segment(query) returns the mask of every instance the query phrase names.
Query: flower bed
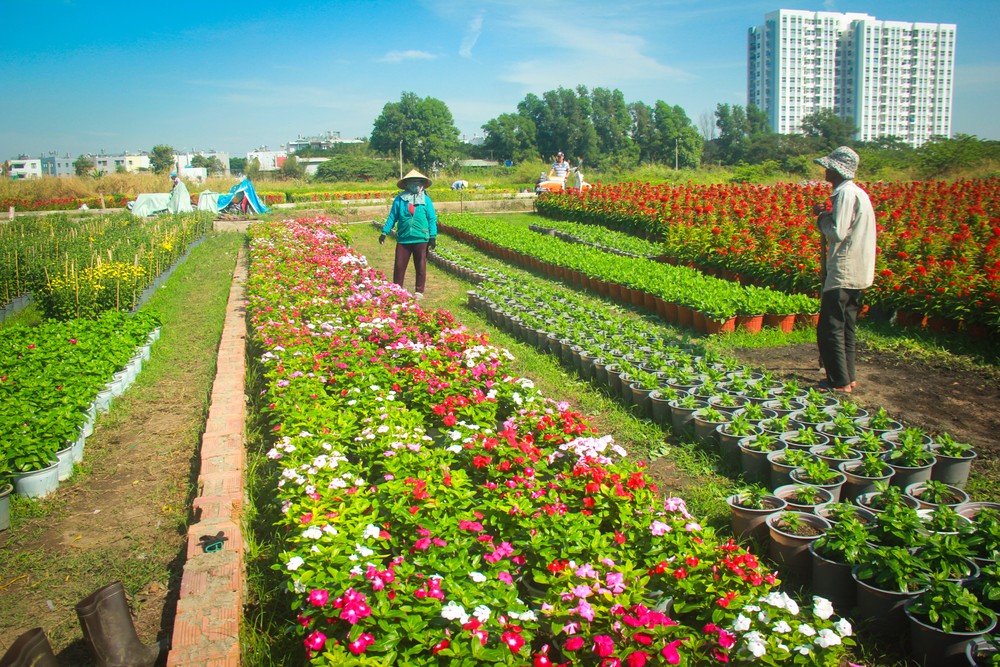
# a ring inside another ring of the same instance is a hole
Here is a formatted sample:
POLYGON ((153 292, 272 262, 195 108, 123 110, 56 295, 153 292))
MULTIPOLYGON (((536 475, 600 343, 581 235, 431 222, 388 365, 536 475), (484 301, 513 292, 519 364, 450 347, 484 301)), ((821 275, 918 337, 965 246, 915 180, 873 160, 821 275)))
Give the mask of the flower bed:
POLYGON ((738 315, 804 315, 818 312, 818 301, 801 293, 793 295, 763 288, 746 287, 723 280, 706 276, 691 268, 666 265, 643 258, 610 255, 600 250, 571 243, 492 219, 460 214, 441 216, 440 229, 483 247, 493 254, 500 253, 511 261, 517 261, 533 266, 550 266, 563 271, 566 279, 575 279, 579 276, 612 286, 613 290, 627 289, 638 294, 641 300, 646 293, 668 303, 702 313, 706 318, 715 322, 725 322, 738 315))
MULTIPOLYGON (((813 184, 679 186, 666 184, 627 183, 596 186, 585 193, 571 191, 543 195, 536 203, 538 212, 554 217, 605 226, 662 240, 665 253, 684 261, 725 270, 784 289, 814 292, 819 286, 819 235, 811 209, 813 203, 829 197, 829 186, 813 184)), ((955 182, 887 183, 865 184, 877 212, 879 252, 875 285, 867 293, 866 300, 885 309, 946 317, 973 325, 1000 326, 1000 179, 990 178, 955 182)))
POLYGON ((35 327, 10 327, 0 330, 0 431, 3 441, 0 451, 0 470, 6 473, 44 468, 54 459, 55 452, 77 439, 87 409, 114 374, 126 366, 138 347, 158 324, 155 314, 142 312, 130 317, 122 313, 108 312, 95 320, 49 321, 35 327))
POLYGON ((128 214, 118 214, 81 220, 58 214, 35 219, 18 219, 0 227, 0 296, 10 300, 30 291, 46 317, 57 319, 90 317, 107 310, 130 310, 134 308, 143 290, 159 275, 180 258, 192 243, 203 236, 212 224, 209 215, 161 216, 151 220, 136 218, 128 214))
POLYGON ((825 601, 817 601, 810 615, 774 588, 776 580, 753 555, 697 523, 680 499, 661 500, 641 467, 608 437, 600 437, 583 416, 541 397, 527 379, 510 376, 506 353, 455 324, 446 312, 425 313, 402 290, 388 283, 345 245, 336 225, 319 218, 253 226, 248 308, 265 386, 263 401, 271 423, 282 507, 280 569, 286 573, 306 651, 314 664, 563 664, 640 666, 649 662, 687 665, 758 660, 764 654, 780 663, 835 665, 850 640, 850 624, 836 620, 825 601), (781 627, 768 636, 744 622, 764 604, 781 627))
POLYGON ((0 200, 0 209, 6 212, 12 207, 17 211, 56 211, 77 210, 84 206, 90 209, 115 208, 124 208, 130 196, 122 194, 112 194, 103 196, 103 207, 101 197, 63 197, 43 199, 11 198, 0 200))

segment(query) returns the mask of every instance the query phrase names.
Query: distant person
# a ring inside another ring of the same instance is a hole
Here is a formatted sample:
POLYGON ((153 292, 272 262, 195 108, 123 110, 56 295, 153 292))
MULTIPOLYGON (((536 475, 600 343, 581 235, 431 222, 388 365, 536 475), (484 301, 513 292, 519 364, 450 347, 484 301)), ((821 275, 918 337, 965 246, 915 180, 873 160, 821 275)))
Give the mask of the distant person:
POLYGON ((416 275, 414 296, 418 299, 422 299, 426 285, 426 271, 428 250, 436 248, 437 224, 436 214, 431 198, 425 192, 432 184, 431 180, 416 170, 412 170, 397 182, 397 186, 402 192, 396 196, 379 237, 379 243, 384 244, 387 235, 397 226, 397 241, 392 282, 402 287, 409 262, 412 257, 416 275))
POLYGON ((556 159, 552 165, 548 177, 551 180, 565 181, 570 171, 571 165, 565 158, 564 153, 560 151, 556 154, 556 159))
POLYGON ((467 189, 469 185, 468 181, 464 180, 455 180, 451 185, 451 190, 462 190, 467 189))
POLYGON ((578 158, 577 166, 573 167, 572 170, 575 176, 575 185, 576 189, 582 191, 585 183, 582 169, 583 169, 583 158, 578 158))
POLYGON ((842 146, 814 161, 825 168, 825 177, 833 186, 830 211, 823 202, 815 204, 813 209, 821 232, 821 277, 823 281, 820 315, 817 327, 817 341, 826 378, 819 386, 837 393, 851 393, 857 385, 855 370, 856 344, 856 322, 863 290, 871 286, 874 280, 876 249, 876 228, 875 215, 868 194, 853 181, 859 162, 859 155, 849 147, 842 146))

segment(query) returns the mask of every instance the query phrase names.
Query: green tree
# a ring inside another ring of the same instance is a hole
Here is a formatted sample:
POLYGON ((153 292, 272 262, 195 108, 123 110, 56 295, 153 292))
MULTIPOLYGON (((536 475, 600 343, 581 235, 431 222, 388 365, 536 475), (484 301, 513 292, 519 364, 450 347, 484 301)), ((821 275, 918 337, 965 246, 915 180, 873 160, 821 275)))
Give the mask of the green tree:
POLYGON ((261 175, 261 164, 259 158, 255 158, 246 165, 245 174, 246 177, 251 180, 255 180, 261 175))
POLYGON ((918 168, 922 176, 926 178, 940 177, 954 170, 961 170, 973 167, 991 158, 995 160, 999 157, 997 149, 1000 143, 983 141, 972 135, 958 134, 951 138, 934 137, 915 150, 915 157, 918 168))
POLYGON ((230 157, 229 162, 230 174, 245 174, 247 167, 247 159, 240 157, 230 157))
POLYGON ((93 157, 85 155, 81 155, 73 162, 74 171, 77 176, 85 176, 95 168, 95 163, 93 157))
POLYGON ((503 160, 510 159, 518 163, 537 159, 538 151, 536 140, 536 129, 531 119, 519 114, 505 113, 481 126, 485 134, 483 148, 493 153, 496 159, 503 160))
POLYGON ((426 173, 432 170, 435 165, 447 165, 453 162, 458 153, 459 133, 449 109, 444 102, 431 97, 421 98, 411 92, 404 92, 398 103, 387 103, 383 108, 381 115, 375 120, 372 134, 369 142, 372 149, 395 157, 402 146, 403 159, 426 173))
POLYGON ((225 168, 221 161, 217 156, 213 155, 207 159, 206 167, 208 175, 218 175, 224 173, 225 168))
POLYGON ((649 164, 655 162, 656 142, 656 128, 653 116, 653 109, 642 101, 629 104, 629 111, 631 119, 630 133, 632 141, 639 148, 639 163, 649 164))
POLYGON ((381 160, 358 153, 340 153, 317 166, 316 180, 325 182, 344 181, 379 181, 392 179, 396 172, 396 163, 392 161, 381 160))
POLYGON ((703 142, 701 135, 693 125, 680 105, 672 106, 658 99, 653 109, 653 120, 656 133, 654 156, 656 161, 682 168, 694 169, 700 165, 703 142))
POLYGON ((831 109, 821 109, 803 117, 801 124, 802 130, 805 135, 817 139, 817 149, 825 151, 831 150, 842 145, 850 145, 853 141, 857 130, 852 119, 841 118, 831 109))
POLYGON ((297 157, 294 155, 290 155, 285 160, 279 169, 279 172, 283 178, 290 180, 300 179, 305 176, 305 167, 299 164, 297 157))
POLYGON ((639 152, 630 135, 632 119, 623 94, 618 89, 595 88, 590 95, 592 121, 598 142, 598 152, 606 163, 619 169, 637 166, 639 159, 639 152))
POLYGON ((153 147, 150 153, 149 158, 152 171, 157 174, 164 174, 169 173, 174 167, 174 150, 171 146, 161 144, 153 147))

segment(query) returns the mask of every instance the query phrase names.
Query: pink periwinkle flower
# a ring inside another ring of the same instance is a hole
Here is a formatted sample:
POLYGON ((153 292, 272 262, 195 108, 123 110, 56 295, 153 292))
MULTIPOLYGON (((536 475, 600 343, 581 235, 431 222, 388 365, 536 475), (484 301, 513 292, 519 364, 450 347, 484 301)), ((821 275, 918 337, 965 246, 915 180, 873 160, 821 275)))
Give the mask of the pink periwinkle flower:
POLYGON ((643 651, 635 651, 628 655, 625 662, 630 667, 644 667, 650 658, 651 655, 643 651))
POLYGON ((329 597, 329 592, 324 589, 313 589, 309 595, 309 601, 313 606, 322 607, 327 604, 329 597))
POLYGON ((667 662, 667 664, 676 665, 680 663, 681 657, 678 648, 682 642, 681 640, 677 640, 668 644, 662 649, 661 654, 667 662))
POLYGON ((505 571, 499 572, 498 579, 508 585, 513 585, 513 579, 509 572, 505 571))
POLYGON ((656 520, 651 523, 650 528, 652 535, 656 536, 660 536, 664 535, 672 530, 670 526, 664 522, 656 520))
POLYGON ((582 648, 584 641, 583 637, 579 636, 572 636, 567 639, 564 644, 563 648, 570 651, 576 651, 582 648))
POLYGON ((319 651, 323 649, 327 638, 325 634, 317 630, 307 636, 304 642, 307 649, 314 651, 319 651))
POLYGON ((362 633, 358 638, 358 639, 348 644, 348 648, 352 654, 359 655, 365 652, 368 646, 374 643, 374 637, 368 633, 362 633))

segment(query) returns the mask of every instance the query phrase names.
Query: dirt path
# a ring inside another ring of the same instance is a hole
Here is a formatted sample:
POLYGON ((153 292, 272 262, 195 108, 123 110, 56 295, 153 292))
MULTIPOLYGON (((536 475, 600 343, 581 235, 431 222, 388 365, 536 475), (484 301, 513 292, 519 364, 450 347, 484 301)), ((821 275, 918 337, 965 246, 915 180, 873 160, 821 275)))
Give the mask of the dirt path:
POLYGON ((21 632, 36 626, 44 627, 61 665, 90 665, 73 607, 82 598, 107 583, 121 579, 132 601, 139 636, 146 642, 170 639, 177 593, 177 575, 183 562, 189 505, 197 472, 193 467, 203 427, 215 365, 215 357, 240 236, 231 234, 210 238, 191 253, 150 304, 162 314, 162 334, 137 382, 113 404, 111 412, 99 418, 94 435, 87 440, 83 473, 62 484, 53 498, 45 500, 46 516, 28 519, 0 536, 0 655, 21 632))

